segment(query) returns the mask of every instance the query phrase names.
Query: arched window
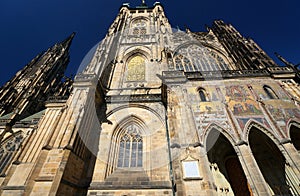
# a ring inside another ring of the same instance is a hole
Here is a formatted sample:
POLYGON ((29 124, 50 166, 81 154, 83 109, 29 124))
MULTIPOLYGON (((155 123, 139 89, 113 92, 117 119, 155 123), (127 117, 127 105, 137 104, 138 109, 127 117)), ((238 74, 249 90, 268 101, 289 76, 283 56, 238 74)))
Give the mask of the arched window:
POLYGON ((274 91, 268 86, 266 85, 264 85, 263 88, 265 92, 269 99, 277 99, 278 98, 274 91))
POLYGON ((145 80, 145 59, 143 57, 139 56, 135 56, 128 62, 127 69, 127 76, 126 81, 141 81, 145 80))
POLYGON ((200 87, 199 92, 200 100, 204 102, 208 101, 206 94, 206 93, 205 89, 201 88, 200 87))
POLYGON ((5 170, 12 160, 15 153, 19 148, 24 138, 22 134, 20 133, 18 133, 14 136, 12 136, 8 139, 1 143, 0 148, 0 174, 2 174, 5 170))
MULTIPOLYGON (((183 60, 185 71, 212 71, 223 70, 227 70, 230 68, 229 67, 221 55, 220 55, 214 50, 208 47, 206 47, 202 45, 189 45, 189 46, 181 48, 176 51, 177 54, 186 57, 188 57, 188 59, 183 59, 183 60)), ((178 70, 178 67, 175 67, 176 70, 178 70)))
POLYGON ((143 140, 139 133, 139 128, 135 125, 133 124, 128 126, 125 130, 120 136, 119 145, 119 149, 117 167, 122 168, 142 167, 143 152, 143 140))

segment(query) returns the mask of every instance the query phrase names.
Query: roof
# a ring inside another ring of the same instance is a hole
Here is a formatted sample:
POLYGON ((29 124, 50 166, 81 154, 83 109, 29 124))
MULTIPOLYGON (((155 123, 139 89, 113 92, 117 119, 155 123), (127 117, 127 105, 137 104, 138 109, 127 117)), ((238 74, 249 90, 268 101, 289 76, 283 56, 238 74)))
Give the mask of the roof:
POLYGON ((12 117, 13 113, 12 111, 11 113, 9 113, 5 115, 0 117, 0 120, 8 120, 12 117))
POLYGON ((47 109, 43 110, 30 116, 26 118, 21 120, 20 122, 30 122, 36 119, 40 119, 45 112, 46 110, 47 109))

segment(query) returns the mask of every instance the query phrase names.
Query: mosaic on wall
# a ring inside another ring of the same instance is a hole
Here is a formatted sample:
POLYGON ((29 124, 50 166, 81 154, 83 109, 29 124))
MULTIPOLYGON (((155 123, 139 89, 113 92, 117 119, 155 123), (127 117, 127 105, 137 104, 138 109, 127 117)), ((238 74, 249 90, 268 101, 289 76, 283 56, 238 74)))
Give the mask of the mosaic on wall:
POLYGON ((246 87, 238 85, 234 85, 226 87, 225 86, 226 96, 226 102, 227 102, 230 109, 233 113, 234 115, 239 116, 262 115, 262 111, 261 111, 257 102, 246 88, 246 87))
POLYGON ((276 122, 278 126, 280 126, 282 130, 283 130, 286 132, 290 130, 286 130, 286 126, 289 120, 293 119, 294 120, 300 121, 300 110, 296 107, 292 101, 290 101, 284 100, 286 101, 278 100, 270 100, 266 101, 266 107, 276 122))
POLYGON ((259 85, 255 85, 254 84, 253 89, 259 98, 263 100, 267 100, 269 99, 268 95, 264 89, 263 87, 266 86, 270 87, 273 91, 276 94, 274 95, 280 99, 288 100, 289 98, 289 97, 285 91, 277 85, 271 84, 266 85, 266 83, 265 82, 261 82, 259 85))
POLYGON ((219 88, 216 86, 208 86, 210 87, 205 87, 206 92, 208 97, 207 96, 208 101, 202 102, 200 100, 199 96, 197 92, 195 92, 195 88, 192 88, 188 89, 189 95, 189 103, 191 103, 192 112, 193 114, 195 123, 197 127, 197 130, 200 132, 204 131, 212 122, 218 124, 224 128, 229 128, 227 117, 225 110, 224 104, 219 100, 223 100, 222 99, 218 94, 216 88, 219 88))
POLYGON ((237 85, 226 86, 225 89, 226 101, 230 110, 231 110, 237 120, 238 123, 242 131, 245 127, 248 121, 252 120, 257 122, 265 126, 266 127, 270 128, 269 124, 263 115, 263 113, 258 103, 255 99, 251 94, 250 90, 245 86, 237 85))

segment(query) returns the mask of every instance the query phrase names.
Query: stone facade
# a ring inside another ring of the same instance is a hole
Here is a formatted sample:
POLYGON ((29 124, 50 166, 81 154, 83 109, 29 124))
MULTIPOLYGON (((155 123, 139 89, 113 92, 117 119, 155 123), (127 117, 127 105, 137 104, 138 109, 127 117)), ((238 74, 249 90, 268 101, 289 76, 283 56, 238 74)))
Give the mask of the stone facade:
MULTIPOLYGON (((46 109, 40 114, 33 130, 24 141, 21 136, 13 157, 3 168, 0 191, 2 195, 114 195, 118 196, 133 195, 256 195, 300 195, 300 171, 300 124, 298 69, 286 61, 287 66, 280 67, 251 39, 245 38, 231 25, 218 20, 204 32, 181 31, 172 29, 160 3, 155 3, 152 8, 143 3, 140 7, 133 8, 124 3, 105 37, 95 50, 93 58, 75 78, 72 92, 67 100, 58 99, 50 101, 45 105, 46 109)), ((7 141, 3 140, 0 146, 7 146, 7 141)))

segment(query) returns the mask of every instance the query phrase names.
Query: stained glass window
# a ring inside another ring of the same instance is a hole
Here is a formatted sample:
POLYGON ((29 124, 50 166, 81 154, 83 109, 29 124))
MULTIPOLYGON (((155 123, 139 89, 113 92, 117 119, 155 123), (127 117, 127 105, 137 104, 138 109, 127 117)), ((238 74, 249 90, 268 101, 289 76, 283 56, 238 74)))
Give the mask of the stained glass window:
POLYGON ((118 161, 117 166, 120 167, 127 168, 138 167, 142 167, 143 151, 143 140, 139 133, 139 128, 135 125, 131 125, 127 127, 125 131, 121 134, 119 142, 119 150, 118 161))
POLYGON ((127 66, 127 76, 126 81, 141 81, 145 80, 145 59, 143 57, 139 56, 134 56, 129 62, 127 66))

